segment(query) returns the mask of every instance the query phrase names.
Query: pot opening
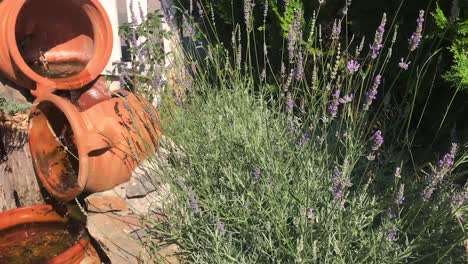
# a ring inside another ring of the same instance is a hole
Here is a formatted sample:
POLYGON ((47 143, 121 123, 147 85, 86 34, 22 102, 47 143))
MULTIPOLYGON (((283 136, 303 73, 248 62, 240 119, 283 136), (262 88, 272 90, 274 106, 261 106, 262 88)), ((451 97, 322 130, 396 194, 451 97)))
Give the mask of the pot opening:
POLYGON ((49 186, 57 192, 64 193, 73 188, 79 188, 78 182, 79 168, 78 152, 77 148, 75 135, 70 123, 65 115, 59 108, 49 101, 43 101, 38 105, 33 113, 32 125, 30 131, 30 139, 34 138, 34 145, 30 148, 37 166, 36 169, 42 181, 46 181, 49 186))
POLYGON ((85 0, 79 1, 49 0, 43 0, 39 1, 26 1, 19 13, 16 24, 16 35, 17 45, 21 55, 30 68, 42 77, 53 78, 64 78, 79 74, 87 65, 91 60, 94 55, 95 43, 92 24, 88 15, 84 10, 89 7, 89 1, 85 0))
POLYGON ((46 263, 51 259, 63 253, 75 245, 83 235, 86 235, 84 227, 75 223, 51 222, 53 223, 31 223, 18 225, 5 230, 0 230, 0 263, 19 264, 46 263))

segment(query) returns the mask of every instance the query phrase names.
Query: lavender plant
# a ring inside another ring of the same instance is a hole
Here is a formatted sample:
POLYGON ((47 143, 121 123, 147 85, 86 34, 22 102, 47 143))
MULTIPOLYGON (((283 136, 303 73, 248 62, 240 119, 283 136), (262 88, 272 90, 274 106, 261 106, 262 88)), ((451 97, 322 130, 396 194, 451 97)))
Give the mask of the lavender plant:
MULTIPOLYGON (((409 129, 416 119, 412 110, 412 93, 397 102, 390 92, 398 81, 385 82, 388 68, 399 69, 399 75, 409 74, 414 78, 421 78, 422 74, 410 74, 420 66, 411 56, 422 45, 425 17, 425 10, 416 15, 416 30, 411 36, 398 40, 395 22, 388 23, 386 13, 376 24, 375 34, 370 43, 347 34, 347 14, 353 3, 347 0, 329 32, 313 18, 306 27, 301 9, 294 10, 294 18, 284 30, 287 37, 283 54, 268 54, 268 43, 257 44, 253 32, 256 20, 255 9, 262 8, 261 21, 265 24, 268 8, 256 1, 244 1, 244 19, 233 26, 231 50, 206 33, 208 17, 193 18, 194 30, 208 42, 203 59, 196 53, 187 54, 187 64, 194 66, 191 104, 166 116, 166 133, 185 148, 190 159, 188 163, 177 163, 176 172, 168 177, 176 198, 165 205, 165 221, 153 224, 155 237, 175 241, 180 245, 183 259, 196 263, 430 263, 464 263, 466 259, 466 187, 456 185, 452 180, 452 173, 468 159, 463 144, 454 144, 435 166, 431 165, 437 158, 426 160, 413 156, 415 132, 409 129), (399 40, 409 46, 408 57, 402 60, 391 53, 399 40), (281 56, 281 69, 275 69, 268 56, 281 56), (408 109, 395 116, 397 120, 389 120, 390 113, 403 105, 408 109), (305 38, 305 28, 312 28, 305 38)), ((328 4, 322 0, 320 6, 328 4)))

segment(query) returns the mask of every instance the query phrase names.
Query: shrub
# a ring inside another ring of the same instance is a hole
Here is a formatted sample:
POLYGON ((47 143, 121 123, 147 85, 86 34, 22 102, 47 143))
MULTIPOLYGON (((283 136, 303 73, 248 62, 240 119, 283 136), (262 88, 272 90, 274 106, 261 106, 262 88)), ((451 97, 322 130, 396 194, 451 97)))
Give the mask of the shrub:
MULTIPOLYGON (((208 45, 204 48, 194 46, 187 55, 186 63, 194 77, 187 89, 191 95, 189 104, 164 115, 165 132, 185 149, 188 159, 175 162, 175 172, 167 175, 175 198, 165 204, 162 222, 151 223, 150 231, 154 238, 178 243, 181 248, 181 258, 194 263, 399 263, 463 263, 466 259, 466 202, 468 187, 455 184, 453 180, 468 157, 464 146, 455 133, 444 145, 444 151, 437 155, 431 147, 422 148, 417 145, 418 133, 429 99, 423 98, 423 110, 414 111, 420 93, 431 93, 433 86, 423 80, 434 71, 429 67, 438 54, 418 54, 428 14, 422 9, 412 22, 414 32, 402 40, 397 39, 397 26, 394 19, 383 14, 375 29, 375 36, 369 40, 347 36, 347 13, 341 13, 328 32, 317 22, 321 12, 315 13, 309 22, 310 30, 305 29, 303 11, 295 8, 293 22, 282 32, 289 38, 282 53, 271 53, 265 36, 260 42, 253 32, 252 19, 253 1, 244 1, 244 20, 235 22, 229 49, 216 38, 216 30, 207 35, 197 28, 214 29, 211 16, 194 17, 188 12, 181 13, 189 24, 208 45), (398 41, 403 41, 407 52, 405 58, 395 57, 394 48, 398 41), (271 66, 270 56, 282 62, 280 72, 271 66), (395 69, 398 73, 391 80, 385 73, 395 69), (395 96, 391 92, 398 88, 406 92, 395 96), (404 84, 398 80, 401 76, 406 77, 404 84)), ((265 4, 263 12, 266 17, 269 13, 265 4)))

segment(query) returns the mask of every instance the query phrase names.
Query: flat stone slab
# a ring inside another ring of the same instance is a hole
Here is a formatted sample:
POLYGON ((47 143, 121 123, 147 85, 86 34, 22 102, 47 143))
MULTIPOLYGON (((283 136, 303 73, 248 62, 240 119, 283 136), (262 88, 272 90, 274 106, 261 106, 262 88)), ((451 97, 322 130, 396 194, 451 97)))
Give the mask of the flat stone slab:
POLYGON ((142 225, 138 217, 129 215, 125 216, 112 213, 102 213, 98 214, 89 214, 88 217, 87 228, 92 237, 98 242, 102 249, 110 259, 112 264, 145 263, 149 261, 149 255, 143 247, 141 242, 133 238, 130 234, 138 230, 142 229, 142 225))
POLYGON ((112 195, 92 194, 94 195, 89 196, 85 199, 87 206, 87 210, 90 212, 102 213, 114 211, 124 211, 128 209, 127 201, 118 196, 112 195))
POLYGON ((145 248, 144 243, 147 238, 147 234, 143 224, 139 217, 135 215, 120 215, 116 213, 110 212, 108 213, 93 213, 88 215, 87 227, 90 234, 99 244, 102 249, 113 264, 144 263, 155 263, 155 261, 163 261, 163 263, 169 263, 174 264, 179 262, 176 254, 179 248, 174 244, 166 245, 159 247, 156 255, 150 255, 147 248, 145 248))

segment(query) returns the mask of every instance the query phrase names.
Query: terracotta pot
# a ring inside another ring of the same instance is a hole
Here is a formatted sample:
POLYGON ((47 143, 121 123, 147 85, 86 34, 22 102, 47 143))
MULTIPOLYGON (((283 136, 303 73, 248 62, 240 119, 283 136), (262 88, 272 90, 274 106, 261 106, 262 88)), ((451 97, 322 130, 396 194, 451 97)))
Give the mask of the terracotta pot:
MULTIPOLYGON (((39 235, 33 233, 39 233, 41 237, 35 239, 42 239, 44 234, 49 234, 43 231, 41 232, 38 225, 31 226, 27 236, 25 230, 6 231, 27 224, 49 223, 54 224, 56 229, 59 223, 67 223, 66 220, 56 213, 51 205, 39 205, 29 207, 14 209, 0 213, 0 233, 4 234, 5 236, 0 244, 0 253, 2 252, 2 249, 12 249, 14 246, 17 250, 21 245, 30 246, 27 240, 34 240, 28 235, 39 235), (30 232, 36 228, 35 232, 30 232)), ((100 260, 95 250, 91 244, 89 236, 83 226, 78 231, 83 234, 79 237, 69 239, 71 240, 76 239, 69 248, 55 256, 51 256, 45 263, 52 264, 75 264, 82 263, 85 259, 87 263, 100 263, 100 260)), ((1 253, 0 255, 0 263, 2 260, 1 253)), ((35 250, 30 249, 32 253, 35 250)), ((32 243, 35 241, 29 241, 32 243)), ((11 253, 10 251, 6 253, 11 253)))
POLYGON ((81 88, 96 78, 102 72, 111 56, 113 41, 113 35, 110 21, 104 9, 98 0, 75 0, 71 1, 57 0, 2 0, 0 4, 0 38, 0 72, 6 77, 18 85, 32 90, 33 94, 37 96, 44 92, 51 92, 56 89, 72 90, 81 88))
POLYGON ((38 98, 31 109, 30 118, 29 139, 33 162, 38 177, 49 193, 61 200, 68 201, 74 198, 83 191, 92 192, 98 192, 110 189, 129 180, 132 170, 143 160, 156 151, 162 131, 159 126, 159 116, 156 109, 146 100, 126 91, 120 90, 113 94, 111 99, 99 103, 82 112, 68 100, 53 94, 48 94, 38 98))

